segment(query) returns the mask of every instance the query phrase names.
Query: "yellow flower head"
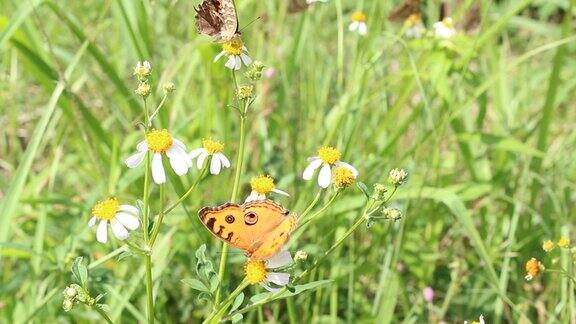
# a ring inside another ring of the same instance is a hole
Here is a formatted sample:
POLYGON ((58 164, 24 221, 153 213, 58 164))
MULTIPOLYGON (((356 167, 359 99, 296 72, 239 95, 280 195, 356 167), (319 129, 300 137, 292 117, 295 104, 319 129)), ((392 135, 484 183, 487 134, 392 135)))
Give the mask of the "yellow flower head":
POLYGON ((224 145, 223 143, 219 141, 213 140, 209 138, 210 139, 203 139, 202 142, 203 147, 207 150, 209 154, 214 154, 220 152, 224 149, 224 145))
POLYGON ((366 20, 366 15, 364 12, 360 11, 356 11, 352 14, 351 19, 354 22, 365 22, 366 20))
POLYGON ((354 175, 352 173, 349 169, 342 167, 336 167, 333 172, 334 182, 337 188, 345 188, 350 186, 354 183, 355 179, 354 175))
POLYGON ((116 198, 107 198, 109 199, 102 200, 97 202, 92 209, 92 215, 99 219, 106 220, 110 220, 114 218, 119 208, 119 204, 116 198))
POLYGON ((454 28, 454 26, 453 19, 450 17, 446 17, 442 20, 442 24, 446 27, 449 28, 454 28))
POLYGON ((570 245, 570 239, 565 237, 562 237, 558 242, 558 246, 561 248, 568 248, 570 245))
POLYGON ((261 260, 253 260, 249 259, 246 263, 244 267, 246 278, 250 284, 255 284, 263 282, 266 278, 268 274, 268 270, 267 270, 265 262, 261 260))
POLYGON ((419 13, 413 13, 405 20, 405 25, 408 27, 412 27, 422 22, 421 17, 419 13))
POLYGON ((332 165, 341 158, 341 153, 336 149, 332 147, 326 146, 324 146, 319 149, 317 154, 320 159, 325 163, 332 165))
POLYGON ((146 136, 146 142, 149 149, 150 150, 156 153, 164 153, 171 147, 173 143, 173 139, 170 133, 165 129, 157 130, 159 129, 152 129, 146 136))
POLYGON ((542 247, 545 252, 549 252, 554 249, 555 245, 553 241, 549 240, 545 240, 542 245, 542 247))
POLYGON ((237 36, 222 44, 222 50, 228 55, 240 55, 244 46, 243 42, 240 36, 237 36))
POLYGON ((267 194, 271 192, 275 187, 274 183, 274 179, 268 175, 258 175, 260 176, 253 177, 250 182, 251 187, 253 191, 257 192, 259 194, 267 194))
POLYGON ((544 267, 541 262, 534 258, 532 258, 526 262, 525 268, 527 273, 526 277, 525 275, 526 280, 530 280, 538 276, 544 268, 544 267))

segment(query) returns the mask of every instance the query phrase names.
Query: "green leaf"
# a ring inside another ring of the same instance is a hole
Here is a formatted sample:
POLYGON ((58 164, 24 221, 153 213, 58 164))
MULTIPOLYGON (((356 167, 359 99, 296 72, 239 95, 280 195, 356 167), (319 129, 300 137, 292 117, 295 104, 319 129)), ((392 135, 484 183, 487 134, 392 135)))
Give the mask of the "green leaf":
POLYGON ((236 297, 233 303, 229 312, 230 313, 231 313, 240 307, 240 306, 244 300, 245 295, 244 294, 243 292, 236 297))
POLYGON ((181 282, 196 290, 209 293, 210 291, 208 287, 202 282, 201 281, 196 279, 191 278, 189 279, 182 279, 181 282))
MULTIPOLYGON (((301 285, 294 286, 293 292, 287 291, 284 292, 277 297, 271 300, 271 301, 285 298, 297 295, 306 291, 329 285, 333 280, 320 280, 301 285)), ((265 293, 257 294, 250 298, 250 303, 256 303, 269 297, 275 293, 269 292, 265 293)))
POLYGON ((362 191, 362 193, 367 197, 365 198, 370 198, 370 194, 368 189, 366 185, 362 182, 360 182, 360 181, 356 183, 356 185, 358 188, 358 189, 362 191))
POLYGON ((237 323, 239 322, 243 319, 243 315, 241 314, 235 314, 231 319, 232 323, 237 323))
POLYGON ((71 270, 75 278, 80 284, 83 288, 85 288, 87 283, 88 274, 87 269, 83 262, 83 257, 77 257, 74 261, 71 270))

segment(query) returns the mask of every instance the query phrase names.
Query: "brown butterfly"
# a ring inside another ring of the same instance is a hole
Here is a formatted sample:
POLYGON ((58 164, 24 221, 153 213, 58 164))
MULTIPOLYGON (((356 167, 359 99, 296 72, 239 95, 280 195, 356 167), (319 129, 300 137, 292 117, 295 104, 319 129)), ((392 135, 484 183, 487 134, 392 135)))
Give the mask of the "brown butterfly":
POLYGON ((198 213, 200 219, 207 229, 218 238, 235 247, 244 250, 247 257, 258 260, 267 259, 277 254, 287 241, 290 233, 294 230, 298 222, 297 217, 282 206, 270 200, 261 200, 242 204, 226 203, 217 207, 203 207, 198 213))
POLYGON ((420 14, 420 6, 421 0, 406 0, 404 3, 392 9, 388 17, 392 21, 398 22, 402 22, 406 20, 410 15, 415 14, 420 14))
POLYGON ((234 0, 204 0, 195 10, 196 26, 199 32, 212 37, 213 41, 218 42, 225 42, 230 40, 240 33, 239 30, 239 23, 234 0))

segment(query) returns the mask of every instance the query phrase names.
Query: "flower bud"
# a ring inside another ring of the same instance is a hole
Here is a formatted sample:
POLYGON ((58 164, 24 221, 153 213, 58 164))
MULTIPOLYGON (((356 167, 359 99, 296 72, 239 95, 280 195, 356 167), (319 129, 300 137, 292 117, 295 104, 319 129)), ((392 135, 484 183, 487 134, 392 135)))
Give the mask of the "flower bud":
POLYGON ((151 88, 149 84, 144 82, 142 83, 140 83, 138 87, 135 91, 138 95, 144 98, 148 97, 151 91, 151 88))
POLYGON ((404 169, 396 169, 398 168, 391 170, 389 174, 389 178, 391 182, 394 186, 398 186, 402 185, 406 181, 408 174, 404 169))
POLYGON ((399 220, 402 216, 402 215, 401 211, 395 208, 384 208, 382 211, 383 216, 387 219, 397 221, 395 220, 399 220))
POLYGON ((254 61, 254 62, 250 67, 245 74, 246 77, 252 81, 257 81, 261 79, 263 71, 265 67, 263 63, 259 61, 254 61))
POLYGON ((77 291, 74 287, 70 286, 64 290, 64 293, 65 297, 69 298, 73 298, 77 295, 77 291))
POLYGON ((68 299, 64 299, 63 302, 62 307, 65 312, 69 312, 73 307, 74 304, 72 300, 68 299))
POLYGON ((307 252, 306 252, 302 250, 298 250, 295 254, 294 259, 295 262, 301 262, 306 260, 308 256, 307 252))
POLYGON ((238 88, 237 95, 240 100, 246 100, 252 97, 253 95, 253 87, 249 85, 243 85, 238 88))
POLYGON ((381 201, 385 199, 385 195, 387 191, 386 186, 378 183, 374 185, 373 197, 372 197, 374 200, 381 201))
POLYGON ((133 73, 140 81, 144 81, 145 80, 150 76, 152 69, 151 64, 147 61, 139 62, 141 61, 139 61, 134 69, 134 73, 133 73))
POLYGON ((175 89, 175 84, 172 82, 165 82, 162 87, 165 94, 167 94, 172 93, 175 89))

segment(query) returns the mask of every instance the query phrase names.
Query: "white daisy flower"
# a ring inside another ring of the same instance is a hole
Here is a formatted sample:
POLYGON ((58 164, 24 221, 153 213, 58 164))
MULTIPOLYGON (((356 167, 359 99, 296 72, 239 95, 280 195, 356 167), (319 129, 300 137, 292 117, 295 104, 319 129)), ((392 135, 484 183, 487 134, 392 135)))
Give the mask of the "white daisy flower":
POLYGON ((411 14, 406 20, 404 23, 406 29, 405 31, 405 35, 407 38, 418 39, 422 37, 426 32, 426 29, 422 21, 420 14, 414 13, 416 14, 411 14))
POLYGON ((366 14, 361 11, 357 11, 352 14, 351 19, 352 22, 349 26, 349 31, 354 32, 352 31, 357 31, 359 35, 364 36, 362 35, 366 35, 367 31, 366 18, 366 14))
POLYGON ((228 68, 234 70, 239 70, 244 62, 245 66, 251 65, 252 61, 248 54, 248 50, 244 45, 242 40, 240 36, 236 36, 229 41, 222 43, 222 51, 214 58, 214 62, 218 61, 222 57, 227 55, 228 59, 225 65, 228 68))
POLYGON ((324 146, 319 149, 317 155, 308 159, 309 163, 303 173, 303 180, 309 180, 313 177, 315 170, 321 167, 318 177, 318 185, 323 188, 327 188, 332 181, 332 167, 340 167, 348 169, 352 174, 355 180, 358 175, 358 171, 350 164, 340 161, 341 154, 336 148, 324 146))
POLYGON ((255 260, 249 259, 246 263, 244 267, 246 278, 250 284, 259 284, 267 290, 271 292, 277 292, 280 288, 270 286, 273 284, 281 287, 289 284, 290 274, 281 272, 271 272, 270 269, 276 269, 288 266, 293 263, 292 257, 288 251, 282 251, 266 260, 255 260))
POLYGON ((279 189, 275 188, 274 180, 271 176, 265 175, 261 175, 252 178, 250 183, 252 190, 250 194, 246 199, 245 202, 253 201, 258 200, 266 200, 266 195, 272 192, 290 197, 288 193, 279 189))
POLYGON ((177 175, 181 176, 187 173, 192 166, 192 162, 186 151, 186 146, 180 141, 172 137, 170 133, 165 129, 160 130, 153 129, 146 134, 146 139, 137 144, 137 153, 125 160, 125 164, 130 168, 134 168, 140 164, 145 157, 147 152, 153 153, 151 167, 153 180, 157 184, 162 184, 166 182, 166 176, 163 164, 162 157, 164 154, 168 157, 173 170, 177 175))
POLYGON ((120 240, 125 240, 129 235, 129 230, 136 230, 140 224, 138 217, 139 209, 131 205, 119 205, 119 204, 116 198, 109 198, 98 202, 92 209, 92 216, 88 223, 89 227, 93 227, 99 220, 96 233, 97 241, 101 243, 107 243, 108 239, 108 224, 110 224, 113 233, 116 238, 120 240))
POLYGON ((448 39, 453 37, 457 33, 455 27, 454 29, 454 24, 452 18, 448 17, 446 17, 441 21, 434 23, 433 26, 434 32, 437 37, 444 39, 448 39))
POLYGON ((203 139, 202 142, 203 147, 192 150, 189 154, 190 159, 193 160, 197 158, 196 165, 199 170, 203 168, 205 161, 207 157, 211 156, 210 167, 210 173, 214 175, 219 174, 222 168, 230 168, 230 163, 227 157, 222 153, 221 153, 224 148, 224 144, 219 141, 217 141, 210 139, 203 139))

